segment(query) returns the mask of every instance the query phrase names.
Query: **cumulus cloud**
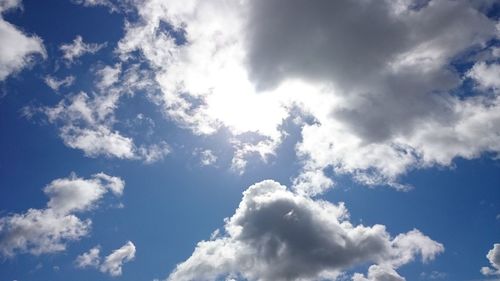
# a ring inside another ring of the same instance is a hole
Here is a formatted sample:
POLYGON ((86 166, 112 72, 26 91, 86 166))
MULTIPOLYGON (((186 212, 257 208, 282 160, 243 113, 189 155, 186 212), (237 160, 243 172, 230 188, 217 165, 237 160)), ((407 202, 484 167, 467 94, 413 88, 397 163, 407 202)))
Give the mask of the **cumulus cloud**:
POLYGON ((0 5, 0 81, 5 80, 10 75, 17 72, 31 64, 36 54, 46 58, 46 52, 41 38, 28 35, 17 27, 8 22, 3 19, 3 14, 12 9, 18 8, 22 5, 20 0, 1 0, 0 5))
POLYGON ((74 82, 75 81, 75 77, 71 75, 68 76, 62 79, 59 79, 55 77, 48 75, 44 78, 44 80, 45 84, 50 88, 55 91, 57 91, 62 87, 67 87, 71 86, 74 82))
POLYGON ((98 267, 100 263, 100 247, 96 246, 87 252, 80 255, 76 258, 75 263, 78 268, 94 267, 98 267))
POLYGON ((76 214, 95 208, 104 195, 109 191, 117 195, 121 195, 125 184, 122 179, 99 172, 88 179, 80 178, 75 175, 54 180, 44 188, 44 193, 50 198, 45 209, 30 209, 24 213, 8 215, 0 218, 0 254, 5 257, 11 257, 19 253, 29 253, 35 255, 64 251, 68 242, 78 240, 89 233, 91 226, 91 219, 80 219, 76 214))
POLYGON ((358 181, 369 185, 388 184, 399 189, 409 188, 399 182, 399 177, 409 170, 437 165, 448 166, 458 157, 469 159, 478 157, 485 152, 499 152, 498 126, 499 97, 489 93, 496 90, 496 64, 472 58, 474 66, 465 72, 453 67, 454 60, 482 48, 495 53, 486 43, 498 37, 497 22, 485 16, 485 6, 469 1, 434 0, 430 1, 316 1, 312 3, 303 0, 241 1, 159 1, 149 0, 136 7, 139 19, 126 21, 124 38, 118 44, 118 52, 123 60, 132 59, 138 52, 149 62, 162 93, 155 97, 155 101, 160 101, 168 118, 198 134, 211 134, 222 128, 229 129, 236 152, 232 164, 234 170, 243 171, 249 155, 258 155, 265 160, 274 154, 286 135, 282 125, 294 109, 299 110, 313 121, 302 124, 302 139, 297 146, 297 154, 303 162, 303 172, 297 178, 295 187, 312 196, 333 185, 322 172, 326 169, 333 170, 334 174, 351 174, 358 181), (464 98, 454 94, 467 76, 477 81, 480 91, 464 98), (244 137, 249 133, 259 135, 250 141, 244 137))
POLYGON ((495 243, 493 247, 488 253, 486 256, 489 261, 491 266, 489 267, 482 267, 480 272, 484 275, 490 276, 488 275, 500 276, 500 245, 499 243, 495 243))
POLYGON ((352 281, 405 281, 406 279, 398 274, 395 270, 390 267, 379 266, 377 265, 373 265, 369 267, 368 272, 366 278, 364 275, 357 273, 352 277, 352 281))
POLYGON ((476 81, 476 82, 481 89, 486 90, 490 89, 499 94, 500 88, 500 64, 492 63, 488 64, 484 62, 480 62, 476 63, 468 73, 468 77, 469 77, 476 81))
POLYGON ((148 164, 162 160, 171 151, 169 146, 164 140, 157 143, 136 145, 131 137, 125 136, 113 127, 116 122, 115 113, 119 102, 124 96, 133 95, 134 91, 145 90, 150 86, 148 79, 144 79, 144 73, 132 67, 123 72, 120 63, 112 66, 107 65, 96 70, 96 91, 89 95, 85 92, 81 92, 67 96, 54 106, 49 106, 33 109, 27 109, 32 116, 34 112, 42 112, 47 118, 49 122, 58 125, 61 139, 68 147, 82 150, 87 157, 97 157, 101 155, 112 158, 127 159, 139 159, 148 164))
POLYGON ((132 260, 135 258, 136 248, 134 244, 129 240, 125 245, 120 248, 113 251, 110 255, 106 256, 103 262, 100 267, 101 272, 110 274, 112 276, 118 276, 122 274, 122 268, 123 264, 132 260))
POLYGON ((73 63, 77 59, 82 56, 86 54, 94 54, 106 46, 106 43, 99 44, 97 43, 84 43, 82 36, 78 35, 71 43, 63 44, 59 47, 60 50, 63 54, 63 59, 68 63, 73 63))
POLYGON ((123 264, 129 262, 135 258, 136 248, 134 244, 129 240, 127 243, 104 258, 104 261, 101 262, 100 253, 100 248, 101 247, 97 246, 89 250, 89 251, 78 256, 75 261, 76 266, 80 268, 93 267, 100 270, 101 272, 106 273, 114 277, 122 275, 122 270, 123 264))
POLYGON ((277 182, 268 180, 252 185, 243 194, 243 198, 233 216, 225 220, 225 234, 217 235, 211 240, 199 242, 190 258, 178 265, 167 279, 171 281, 196 280, 215 280, 220 277, 239 276, 247 280, 311 280, 334 279, 343 272, 357 265, 374 264, 370 267, 367 279, 358 273, 355 280, 405 280, 394 271, 399 267, 412 261, 419 255, 424 263, 431 260, 445 249, 441 244, 432 240, 416 229, 392 238, 383 225, 366 226, 362 225, 353 225, 349 220, 348 212, 342 203, 337 205, 321 200, 314 200, 306 196, 299 195, 291 192, 277 182), (389 275, 394 279, 387 279, 389 275))

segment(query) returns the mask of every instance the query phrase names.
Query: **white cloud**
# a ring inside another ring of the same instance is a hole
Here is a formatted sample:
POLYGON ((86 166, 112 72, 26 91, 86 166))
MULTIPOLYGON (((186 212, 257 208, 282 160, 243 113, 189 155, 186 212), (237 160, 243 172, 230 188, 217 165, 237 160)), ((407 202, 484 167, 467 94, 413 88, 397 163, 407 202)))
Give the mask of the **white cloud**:
POLYGON ((243 194, 243 198, 233 216, 225 220, 225 234, 216 236, 212 240, 199 242, 190 258, 177 266, 167 279, 171 281, 198 280, 214 280, 220 277, 239 276, 247 280, 309 280, 334 279, 344 271, 357 265, 374 264, 369 271, 367 280, 387 280, 374 278, 378 276, 399 276, 394 270, 400 266, 414 260, 419 255, 424 263, 431 260, 444 250, 443 246, 416 230, 391 237, 383 225, 366 226, 362 225, 354 225, 348 220, 349 216, 347 210, 342 203, 338 205, 292 193, 276 182, 268 180, 252 185, 243 194))
POLYGON ((78 240, 89 233, 91 226, 91 219, 83 220, 76 216, 77 212, 82 212, 94 208, 106 192, 111 191, 117 195, 122 193, 125 183, 119 178, 110 176, 100 172, 87 179, 80 178, 75 175, 69 177, 54 180, 44 188, 44 193, 50 198, 45 209, 29 209, 26 213, 8 215, 0 218, 0 254, 5 257, 11 257, 18 253, 29 253, 35 255, 64 251, 68 242, 78 240))
POLYGON ((99 44, 97 43, 87 43, 83 42, 83 37, 79 35, 70 43, 62 44, 59 48, 63 54, 63 59, 68 63, 73 63, 77 59, 82 56, 86 54, 94 54, 106 46, 106 43, 99 44))
POLYGON ((106 7, 112 12, 118 12, 125 11, 125 12, 133 10, 133 5, 131 4, 135 2, 135 0, 120 0, 116 1, 110 0, 71 0, 71 2, 87 7, 96 7, 101 6, 106 7))
POLYGON ((144 79, 144 73, 133 67, 123 72, 119 63, 113 66, 104 66, 96 71, 97 78, 96 87, 99 91, 91 95, 82 92, 68 96, 54 106, 27 110, 32 116, 32 111, 40 111, 47 116, 49 122, 59 124, 60 137, 68 147, 82 150, 87 157, 97 157, 101 155, 112 158, 127 159, 139 159, 148 164, 162 160, 171 150, 166 142, 162 141, 158 143, 148 145, 144 144, 137 146, 131 138, 112 128, 116 122, 115 113, 121 98, 138 90, 146 90, 150 86, 148 79, 144 79))
POLYGON ((492 249, 488 252, 487 256, 486 256, 490 263, 491 267, 482 267, 480 272, 484 275, 488 275, 486 276, 493 275, 500 276, 500 245, 499 243, 495 243, 492 249))
POLYGON ((76 266, 79 268, 93 267, 100 270, 101 272, 106 273, 114 277, 122 275, 122 270, 123 264, 129 262, 135 258, 136 248, 134 244, 129 240, 127 243, 104 258, 104 261, 101 262, 100 252, 100 248, 101 247, 97 246, 89 250, 89 251, 78 256, 75 261, 76 266))
POLYGON ((259 155, 264 160, 273 155, 286 135, 281 125, 293 109, 298 109, 315 121, 302 124, 302 140, 297 146, 297 153, 304 164, 303 173, 296 179, 296 188, 308 194, 318 193, 333 185, 324 177, 323 169, 331 169, 337 174, 350 174, 364 184, 388 184, 400 189, 409 188, 398 181, 400 176, 412 169, 436 165, 449 166, 456 157, 469 159, 478 157, 485 152, 499 153, 499 97, 480 93, 468 98, 457 97, 453 93, 468 75, 491 89, 495 79, 485 75, 475 78, 480 71, 494 76, 495 64, 482 65, 480 61, 466 74, 452 68, 452 60, 498 36, 497 23, 484 15, 477 5, 468 1, 433 0, 417 6, 414 1, 316 1, 312 4, 301 0, 288 1, 284 10, 280 0, 264 1, 165 1, 149 0, 137 6, 139 20, 125 24, 125 35, 118 45, 118 52, 123 60, 131 59, 138 50, 156 73, 155 78, 162 92, 154 101, 160 101, 168 117, 197 134, 211 134, 224 127, 229 129, 236 152, 232 164, 234 170, 242 172, 250 155, 259 155), (249 133, 258 135, 257 141, 248 141, 243 137, 249 133), (170 23, 171 29, 164 28, 163 22, 170 23))
POLYGON ((96 157, 100 155, 104 155, 108 157, 114 157, 122 159, 132 159, 135 157, 133 140, 130 138, 122 136, 119 132, 110 130, 110 129, 104 126, 98 126, 94 128, 82 128, 71 126, 65 126, 61 128, 61 138, 68 147, 80 149, 84 152, 86 156, 92 157, 96 157))
POLYGON ((495 92, 499 93, 500 89, 500 64, 492 63, 488 64, 484 62, 476 63, 468 73, 468 77, 469 77, 475 80, 480 88, 484 90, 488 90, 490 89, 495 92))
POLYGON ((101 199, 103 195, 109 191, 111 191, 116 195, 121 195, 125 185, 124 181, 117 177, 109 176, 103 173, 100 173, 93 175, 91 179, 78 178, 75 176, 68 178, 57 179, 53 181, 49 185, 44 188, 44 192, 50 199, 47 204, 48 208, 57 213, 65 214, 88 210, 94 207, 97 202, 101 199))
POLYGON ((100 247, 96 246, 87 252, 80 255, 76 258, 75 263, 78 268, 94 267, 96 268, 99 266, 100 262, 100 247))
POLYGON ((212 150, 208 149, 203 150, 199 149, 197 149, 194 151, 194 155, 196 155, 199 157, 200 165, 203 166, 208 166, 213 165, 216 163, 217 159, 217 157, 212 150))
POLYGON ((1 0, 0 5, 0 81, 5 80, 10 75, 17 72, 31 64, 35 55, 41 55, 44 59, 46 56, 46 52, 41 38, 34 36, 30 36, 26 34, 20 29, 3 19, 3 14, 12 9, 18 8, 22 5, 20 0, 1 0))
POLYGON ((125 245, 118 249, 112 252, 110 255, 106 256, 103 262, 100 266, 100 270, 101 272, 110 274, 112 276, 120 276, 122 273, 122 268, 123 264, 132 260, 135 258, 136 248, 134 244, 129 240, 125 245))
POLYGON ((52 90, 57 91, 62 87, 67 87, 71 86, 74 82, 75 81, 75 77, 71 75, 66 77, 62 79, 58 79, 49 75, 47 75, 44 79, 44 81, 48 87, 50 87, 52 90))
POLYGON ((428 273, 426 272, 422 272, 420 275, 421 280, 422 279, 433 280, 444 279, 448 276, 446 273, 434 270, 428 273))
POLYGON ((112 5, 112 2, 108 0, 72 0, 72 2, 85 6, 105 6, 112 5))
POLYGON ((217 156, 210 150, 205 150, 200 153, 201 157, 200 161, 201 165, 206 166, 215 164, 217 160, 217 156))
POLYGON ((373 265, 369 267, 367 276, 365 279, 364 275, 357 273, 355 273, 352 279, 354 281, 405 281, 406 279, 398 274, 393 268, 384 266, 373 265))
POLYGON ((115 66, 111 66, 107 65, 97 71, 97 74, 99 78, 99 80, 96 85, 100 90, 103 90, 110 87, 114 84, 119 81, 120 75, 122 70, 120 64, 116 64, 115 66))
POLYGON ((137 149, 137 153, 141 159, 143 159, 144 163, 149 164, 154 163, 161 160, 167 155, 171 152, 170 146, 165 142, 163 141, 157 144, 153 144, 148 146, 141 146, 137 149))

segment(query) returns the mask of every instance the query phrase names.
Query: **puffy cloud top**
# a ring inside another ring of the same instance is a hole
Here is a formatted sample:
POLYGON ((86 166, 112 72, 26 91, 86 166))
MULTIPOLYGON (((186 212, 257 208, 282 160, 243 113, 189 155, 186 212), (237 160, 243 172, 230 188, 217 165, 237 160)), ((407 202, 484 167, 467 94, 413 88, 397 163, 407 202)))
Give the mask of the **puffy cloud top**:
POLYGON ((499 275, 500 277, 500 245, 499 243, 495 243, 493 247, 488 253, 486 256, 489 261, 491 265, 491 267, 482 267, 481 269, 481 273, 485 275, 499 275))
POLYGON ((393 270, 413 260, 420 255, 423 262, 433 259, 445 249, 441 244, 432 240, 417 230, 391 237, 383 225, 366 226, 353 224, 348 220, 349 215, 343 204, 337 205, 295 194, 276 182, 268 180, 252 185, 243 194, 243 198, 234 215, 225 221, 225 235, 216 237, 212 240, 199 242, 191 257, 177 267, 167 280, 173 281, 196 280, 213 280, 222 276, 240 275, 249 280, 321 280, 321 278, 334 278, 344 271, 356 265, 371 263, 377 265, 369 269, 368 277, 381 276, 382 268, 386 275, 400 276, 393 270))
POLYGON ((449 166, 457 156, 468 159, 478 157, 485 152, 499 153, 499 105, 499 96, 489 94, 497 91, 497 50, 486 43, 499 37, 498 23, 485 15, 476 2, 440 0, 424 1, 327 1, 281 0, 233 1, 150 1, 137 5, 139 19, 127 22, 124 36, 119 43, 117 51, 126 62, 139 51, 156 73, 155 78, 162 91, 154 100, 161 102, 168 117, 197 134, 212 134, 223 126, 231 131, 236 152, 232 163, 235 170, 244 170, 247 156, 255 153, 265 159, 274 153, 286 135, 281 125, 296 109, 314 121, 300 123, 302 140, 297 146, 297 155, 304 161, 303 170, 296 179, 295 188, 306 194, 315 195, 332 186, 334 181, 325 177, 324 170, 329 169, 338 174, 350 174, 358 181, 369 185, 387 184, 399 189, 409 188, 397 180, 408 170, 436 165, 449 166), (463 98, 454 94, 466 78, 473 79, 478 86, 470 96, 463 98), (453 62, 464 59, 474 62, 472 68, 464 71, 454 67, 453 62), (249 141, 240 136, 253 132, 261 137, 256 141, 249 141), (489 56, 468 57, 467 53, 488 52, 489 56))

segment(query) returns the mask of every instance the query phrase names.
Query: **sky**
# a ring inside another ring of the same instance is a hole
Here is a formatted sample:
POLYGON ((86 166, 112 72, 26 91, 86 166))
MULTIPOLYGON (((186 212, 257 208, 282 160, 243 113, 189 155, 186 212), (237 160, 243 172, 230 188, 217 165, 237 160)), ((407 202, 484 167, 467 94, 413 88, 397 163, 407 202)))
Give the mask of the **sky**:
POLYGON ((150 281, 400 281, 409 280, 491 281, 500 279, 500 3, 490 0, 51 0, 0 0, 0 279, 7 281, 109 280, 150 281))

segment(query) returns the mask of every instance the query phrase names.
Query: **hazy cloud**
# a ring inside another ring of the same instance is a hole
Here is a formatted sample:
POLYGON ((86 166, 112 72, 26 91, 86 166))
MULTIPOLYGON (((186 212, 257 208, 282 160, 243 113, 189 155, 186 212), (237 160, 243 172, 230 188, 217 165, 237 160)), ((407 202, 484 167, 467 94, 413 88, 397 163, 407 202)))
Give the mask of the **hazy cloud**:
POLYGON ((44 78, 44 80, 45 84, 52 89, 52 90, 57 91, 62 87, 67 87, 71 86, 74 82, 75 81, 75 77, 71 75, 68 76, 62 79, 58 79, 55 77, 48 75, 44 78))
POLYGON ((86 54, 93 54, 97 52, 107 45, 104 43, 100 44, 96 43, 84 43, 82 36, 78 35, 71 43, 63 44, 59 47, 60 50, 63 54, 63 59, 68 63, 73 63, 77 59, 82 56, 86 54))

